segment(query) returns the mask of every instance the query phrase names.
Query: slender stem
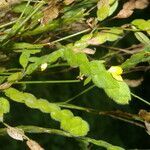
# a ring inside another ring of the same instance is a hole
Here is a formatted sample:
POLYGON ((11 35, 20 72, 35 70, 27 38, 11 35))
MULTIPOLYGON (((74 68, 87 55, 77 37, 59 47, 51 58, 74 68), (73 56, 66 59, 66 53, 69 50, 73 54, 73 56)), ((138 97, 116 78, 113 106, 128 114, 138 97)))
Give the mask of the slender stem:
POLYGON ((97 7, 97 4, 94 6, 86 12, 88 14, 97 7))
MULTIPOLYGON (((89 137, 75 137, 70 134, 67 132, 60 130, 56 129, 46 128, 36 126, 32 126, 28 125, 30 126, 18 126, 14 128, 19 128, 23 130, 24 132, 31 133, 36 133, 36 134, 40 133, 44 133, 53 134, 60 135, 62 136, 75 138, 82 141, 85 140, 83 141, 89 142, 96 145, 103 147, 107 149, 111 147, 111 148, 115 149, 116 148, 119 150, 124 150, 121 147, 115 146, 111 144, 106 142, 107 141, 100 140, 96 140, 89 137)), ((1 128, 0 131, 0 135, 3 135, 7 133, 7 128, 1 128)))
MULTIPOLYGON (((137 29, 126 28, 120 27, 115 27, 115 28, 127 31, 139 32, 142 31, 150 31, 150 29, 145 30, 137 29)), ((112 29, 112 27, 100 27, 96 29, 103 30, 112 29)))
POLYGON ((26 5, 26 6, 18 19, 18 20, 22 18, 24 14, 27 9, 27 8, 32 0, 28 0, 27 4, 26 5))
POLYGON ((86 142, 92 143, 92 144, 103 147, 108 150, 126 150, 124 148, 117 146, 111 144, 105 141, 101 140, 97 140, 87 137, 81 137, 81 140, 84 140, 86 142))
POLYGON ((62 103, 67 103, 72 101, 78 97, 89 91, 95 87, 95 85, 93 85, 89 87, 78 94, 73 97, 70 98, 64 102, 62 103))
POLYGON ((78 80, 54 80, 52 81, 22 81, 12 83, 14 84, 45 84, 50 83, 48 84, 59 83, 57 84, 62 83, 77 83, 82 81, 78 80))
MULTIPOLYGON (((83 30, 79 32, 69 35, 64 37, 51 42, 42 44, 38 44, 38 45, 42 46, 46 46, 49 45, 47 46, 52 45, 58 42, 63 41, 67 39, 71 39, 69 38, 74 37, 76 36, 87 32, 91 30, 90 28, 83 30)), ((30 49, 33 49, 34 48, 35 50, 34 46, 33 48, 30 49)), ((18 50, 17 52, 19 52, 18 50)), ((29 48, 28 47, 28 49, 29 49, 29 48)), ((21 52, 21 51, 20 50, 20 52, 21 52)))
MULTIPOLYGON (((18 126, 14 128, 19 128, 26 132, 31 133, 45 133, 54 134, 70 137, 72 137, 70 134, 64 131, 55 129, 47 128, 40 127, 36 126, 18 126)), ((6 128, 1 128, 0 131, 0 135, 3 135, 7 133, 6 130, 6 128)))
POLYGON ((71 104, 55 103, 57 104, 57 105, 61 107, 66 108, 74 109, 84 111, 89 113, 93 113, 97 114, 97 111, 91 108, 89 108, 78 106, 71 104))
POLYGON ((9 22, 0 26, 0 29, 6 27, 15 23, 17 21, 15 20, 11 22, 9 22))
POLYGON ((60 64, 56 64, 48 66, 48 68, 63 67, 70 66, 68 63, 62 63, 60 64))
POLYGON ((131 93, 132 96, 147 104, 150 105, 150 103, 142 98, 138 96, 133 93, 131 93))
POLYGON ((4 72, 0 73, 0 75, 11 75, 13 73, 7 73, 4 72))
POLYGON ((81 34, 85 33, 91 30, 89 27, 88 29, 86 29, 84 30, 71 35, 69 35, 67 36, 56 40, 48 43, 44 43, 43 46, 47 45, 51 45, 64 40, 69 39, 72 37, 74 37, 81 34))
POLYGON ((144 128, 146 127, 142 124, 128 119, 117 116, 112 115, 108 115, 111 117, 125 122, 138 126, 142 128, 144 128))
POLYGON ((23 69, 21 68, 13 68, 5 70, 8 72, 11 71, 21 71, 23 69))
POLYGON ((108 49, 120 51, 130 54, 134 54, 133 53, 132 51, 120 48, 118 48, 110 46, 100 45, 100 47, 108 48, 108 49))

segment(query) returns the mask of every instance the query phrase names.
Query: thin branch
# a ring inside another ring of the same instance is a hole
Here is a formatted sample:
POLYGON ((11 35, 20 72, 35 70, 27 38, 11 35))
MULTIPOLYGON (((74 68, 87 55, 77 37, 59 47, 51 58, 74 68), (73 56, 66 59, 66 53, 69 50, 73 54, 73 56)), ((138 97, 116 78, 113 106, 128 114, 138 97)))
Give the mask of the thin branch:
POLYGON ((78 94, 74 96, 63 102, 64 103, 68 103, 72 101, 78 97, 89 91, 95 87, 95 85, 93 85, 89 87, 84 90, 78 94))
MULTIPOLYGON (((14 128, 19 128, 23 130, 25 132, 37 134, 40 133, 44 133, 53 134, 60 135, 62 136, 75 138, 75 139, 88 142, 96 145, 99 146, 103 147, 107 149, 110 148, 114 149, 117 148, 119 150, 124 150, 123 148, 116 146, 113 145, 107 142, 106 141, 93 139, 89 137, 75 137, 70 134, 67 132, 60 130, 56 129, 46 128, 36 126, 32 126, 28 125, 30 126, 18 126, 14 128)), ((7 128, 1 128, 0 131, 0 135, 5 135, 7 132, 7 128)))
POLYGON ((69 38, 74 37, 76 36, 87 32, 91 30, 89 27, 88 29, 86 29, 82 31, 75 33, 71 35, 66 36, 64 37, 51 42, 42 44, 44 46, 49 45, 47 46, 52 45, 58 42, 63 41, 67 39, 71 39, 69 38))
MULTIPOLYGON (((19 128, 26 132, 31 133, 45 133, 54 134, 70 137, 72 137, 70 134, 64 131, 55 129, 47 128, 40 127, 36 126, 32 126, 28 125, 30 126, 18 126, 15 128, 19 128)), ((6 129, 8 128, 1 128, 0 131, 0 135, 3 135, 7 133, 6 129)))
POLYGON ((150 105, 150 102, 147 101, 133 93, 131 93, 132 96, 145 103, 146 104, 150 105))
MULTIPOLYGON (((126 28, 122 27, 115 27, 115 28, 126 31, 138 32, 142 31, 141 32, 143 31, 148 32, 146 31, 150 31, 150 29, 145 30, 139 29, 126 28)), ((111 27, 99 27, 96 29, 103 30, 108 30, 113 28, 111 27)))
POLYGON ((100 47, 107 48, 112 50, 124 52, 129 54, 133 54, 133 52, 132 51, 120 48, 112 47, 111 46, 99 45, 100 47))
POLYGON ((2 25, 0 25, 0 29, 11 25, 15 23, 17 20, 16 20, 9 22, 2 25))
POLYGON ((52 81, 20 81, 12 83, 14 84, 47 84, 48 83, 50 84, 53 83, 51 84, 56 83, 54 84, 59 83, 57 84, 62 83, 77 83, 82 81, 78 80, 54 80, 52 81))

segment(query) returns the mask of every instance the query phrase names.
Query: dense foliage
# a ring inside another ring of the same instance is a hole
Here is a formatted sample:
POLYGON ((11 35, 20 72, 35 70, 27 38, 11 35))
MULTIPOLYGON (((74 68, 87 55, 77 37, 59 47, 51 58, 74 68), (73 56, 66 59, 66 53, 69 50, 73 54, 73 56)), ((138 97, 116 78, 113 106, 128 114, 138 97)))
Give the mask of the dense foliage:
MULTIPOLYGON (((11 149, 21 149, 27 146, 32 150, 53 149, 62 149, 62 144, 64 149, 77 149, 76 142, 81 149, 94 149, 121 150, 125 148, 148 148, 147 140, 143 139, 146 144, 137 146, 138 141, 135 137, 139 128, 146 129, 141 131, 142 136, 147 138, 150 133, 150 113, 146 110, 150 104, 147 100, 136 95, 136 90, 142 90, 141 86, 142 82, 148 80, 143 76, 149 74, 150 52, 150 21, 146 15, 149 5, 149 0, 131 0, 127 1, 111 0, 29 0, 1 0, 0 5, 0 99, 0 123, 1 121, 0 135, 8 134, 12 139, 7 136, 3 137, 4 143, 8 140, 24 141, 20 144, 12 144, 11 149), (132 125, 131 129, 123 131, 125 126, 122 122, 111 120, 111 117, 126 122, 128 126, 132 125), (50 135, 44 137, 41 133, 46 133, 50 135), (132 135, 134 140, 129 141, 132 135), (40 133, 35 135, 27 133, 40 133), (132 101, 137 98, 139 101, 132 101), (121 137, 127 138, 125 141, 121 137), (68 142, 70 139, 74 141, 68 142), (109 116, 108 121, 106 116, 109 116)), ((0 142, 0 149, 10 149, 10 147, 0 142)), ((144 88, 147 89, 147 84, 144 88)))

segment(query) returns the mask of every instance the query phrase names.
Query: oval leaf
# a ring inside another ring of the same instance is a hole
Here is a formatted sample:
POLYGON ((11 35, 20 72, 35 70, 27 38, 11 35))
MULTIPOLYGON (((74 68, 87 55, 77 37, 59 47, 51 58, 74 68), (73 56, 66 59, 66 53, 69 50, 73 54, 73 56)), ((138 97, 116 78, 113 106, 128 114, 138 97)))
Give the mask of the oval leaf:
POLYGON ((101 21, 105 19, 109 16, 110 7, 109 4, 109 0, 100 0, 97 5, 98 8, 97 13, 97 17, 99 21, 101 21))

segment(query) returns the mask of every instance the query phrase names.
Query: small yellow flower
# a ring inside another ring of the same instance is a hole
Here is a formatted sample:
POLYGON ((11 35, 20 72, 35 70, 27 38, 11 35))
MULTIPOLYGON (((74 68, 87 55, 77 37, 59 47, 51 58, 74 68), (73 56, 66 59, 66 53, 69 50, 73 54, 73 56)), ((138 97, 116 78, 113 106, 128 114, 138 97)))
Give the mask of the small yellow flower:
POLYGON ((109 72, 112 74, 113 78, 114 78, 119 81, 123 81, 122 77, 121 76, 121 75, 123 72, 122 68, 118 66, 112 66, 108 69, 108 73, 109 72))
POLYGON ((42 64, 41 63, 40 69, 41 67, 41 71, 43 71, 47 68, 48 64, 46 63, 42 64))

